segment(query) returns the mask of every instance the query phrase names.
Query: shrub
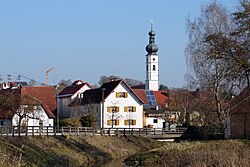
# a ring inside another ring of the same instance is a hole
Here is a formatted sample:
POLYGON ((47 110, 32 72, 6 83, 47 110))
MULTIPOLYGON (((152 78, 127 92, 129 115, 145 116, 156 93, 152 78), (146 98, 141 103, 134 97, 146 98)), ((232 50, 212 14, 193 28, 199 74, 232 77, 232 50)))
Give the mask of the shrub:
POLYGON ((87 127, 96 127, 96 117, 91 114, 87 114, 83 116, 82 116, 80 120, 82 126, 87 127))
POLYGON ((80 123, 79 119, 73 118, 66 118, 68 119, 64 119, 60 121, 60 126, 81 126, 81 121, 80 123))

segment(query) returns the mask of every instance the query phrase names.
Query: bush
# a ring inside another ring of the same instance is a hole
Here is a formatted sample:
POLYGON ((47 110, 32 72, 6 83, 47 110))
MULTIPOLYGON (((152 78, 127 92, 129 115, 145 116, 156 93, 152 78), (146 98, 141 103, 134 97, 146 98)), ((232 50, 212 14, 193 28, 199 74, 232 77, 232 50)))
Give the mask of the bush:
POLYGON ((85 116, 81 117, 80 121, 82 126, 85 127, 96 127, 96 117, 91 114, 86 114, 88 115, 83 115, 85 116))
POLYGON ((73 118, 66 118, 68 119, 64 119, 60 121, 60 126, 81 126, 81 121, 80 123, 79 119, 73 118))

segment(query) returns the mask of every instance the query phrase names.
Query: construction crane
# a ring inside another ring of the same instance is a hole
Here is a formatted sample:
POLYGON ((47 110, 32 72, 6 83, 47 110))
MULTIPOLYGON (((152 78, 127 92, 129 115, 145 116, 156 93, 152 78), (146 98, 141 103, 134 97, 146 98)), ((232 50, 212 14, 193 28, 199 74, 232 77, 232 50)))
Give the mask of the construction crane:
POLYGON ((21 77, 33 82, 34 82, 40 85, 46 85, 44 83, 40 82, 37 81, 28 77, 21 74, 18 75, 18 80, 20 83, 21 77))
POLYGON ((56 68, 54 67, 50 68, 47 68, 46 71, 46 82, 45 82, 48 87, 48 73, 56 68))

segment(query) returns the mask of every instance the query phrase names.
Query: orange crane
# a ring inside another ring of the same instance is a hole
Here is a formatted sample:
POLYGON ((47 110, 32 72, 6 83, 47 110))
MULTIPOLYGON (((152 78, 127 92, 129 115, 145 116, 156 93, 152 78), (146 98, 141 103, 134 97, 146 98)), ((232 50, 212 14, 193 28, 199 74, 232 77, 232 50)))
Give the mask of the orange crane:
POLYGON ((49 68, 47 66, 46 73, 46 82, 45 82, 48 87, 48 73, 53 70, 55 69, 55 67, 49 68))

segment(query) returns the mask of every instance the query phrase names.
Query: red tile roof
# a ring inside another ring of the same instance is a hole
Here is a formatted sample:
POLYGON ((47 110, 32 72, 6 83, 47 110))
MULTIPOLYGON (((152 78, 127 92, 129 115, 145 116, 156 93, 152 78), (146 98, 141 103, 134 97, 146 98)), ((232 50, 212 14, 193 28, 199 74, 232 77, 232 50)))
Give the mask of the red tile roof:
POLYGON ((148 102, 146 94, 145 89, 132 89, 135 93, 144 103, 144 104, 148 104, 148 102))
POLYGON ((48 86, 28 86, 26 87, 22 87, 21 90, 21 94, 24 95, 29 95, 37 99, 43 103, 43 104, 48 106, 53 113, 56 109, 56 91, 54 87, 48 86))
POLYGON ((154 93, 157 103, 158 106, 162 108, 166 107, 166 103, 168 99, 168 93, 165 91, 154 91, 154 93))
MULTIPOLYGON (((166 105, 166 103, 168 99, 168 93, 165 91, 154 91, 154 93, 156 100, 158 106, 162 108, 164 108, 166 105)), ((136 94, 145 104, 149 104, 148 101, 146 94, 146 90, 144 89, 133 89, 133 90, 136 94)))
MULTIPOLYGON (((54 113, 53 115, 52 111, 55 110, 56 102, 54 105, 53 103, 55 102, 55 95, 51 95, 49 94, 53 92, 49 92, 52 90, 55 91, 49 87, 24 87, 20 89, 15 89, 13 90, 9 89, 5 90, 1 90, 0 93, 1 96, 7 96, 8 94, 12 94, 16 97, 18 97, 14 99, 18 101, 15 103, 21 104, 23 105, 28 104, 37 105, 41 105, 47 114, 49 118, 55 118, 54 113), (19 100, 21 102, 19 103, 18 102, 19 100), (50 109, 52 108, 53 110, 50 109)), ((13 117, 14 113, 9 111, 11 109, 1 108, 0 111, 0 118, 4 119, 13 117)), ((17 110, 19 106, 14 106, 13 105, 12 110, 17 110)))

